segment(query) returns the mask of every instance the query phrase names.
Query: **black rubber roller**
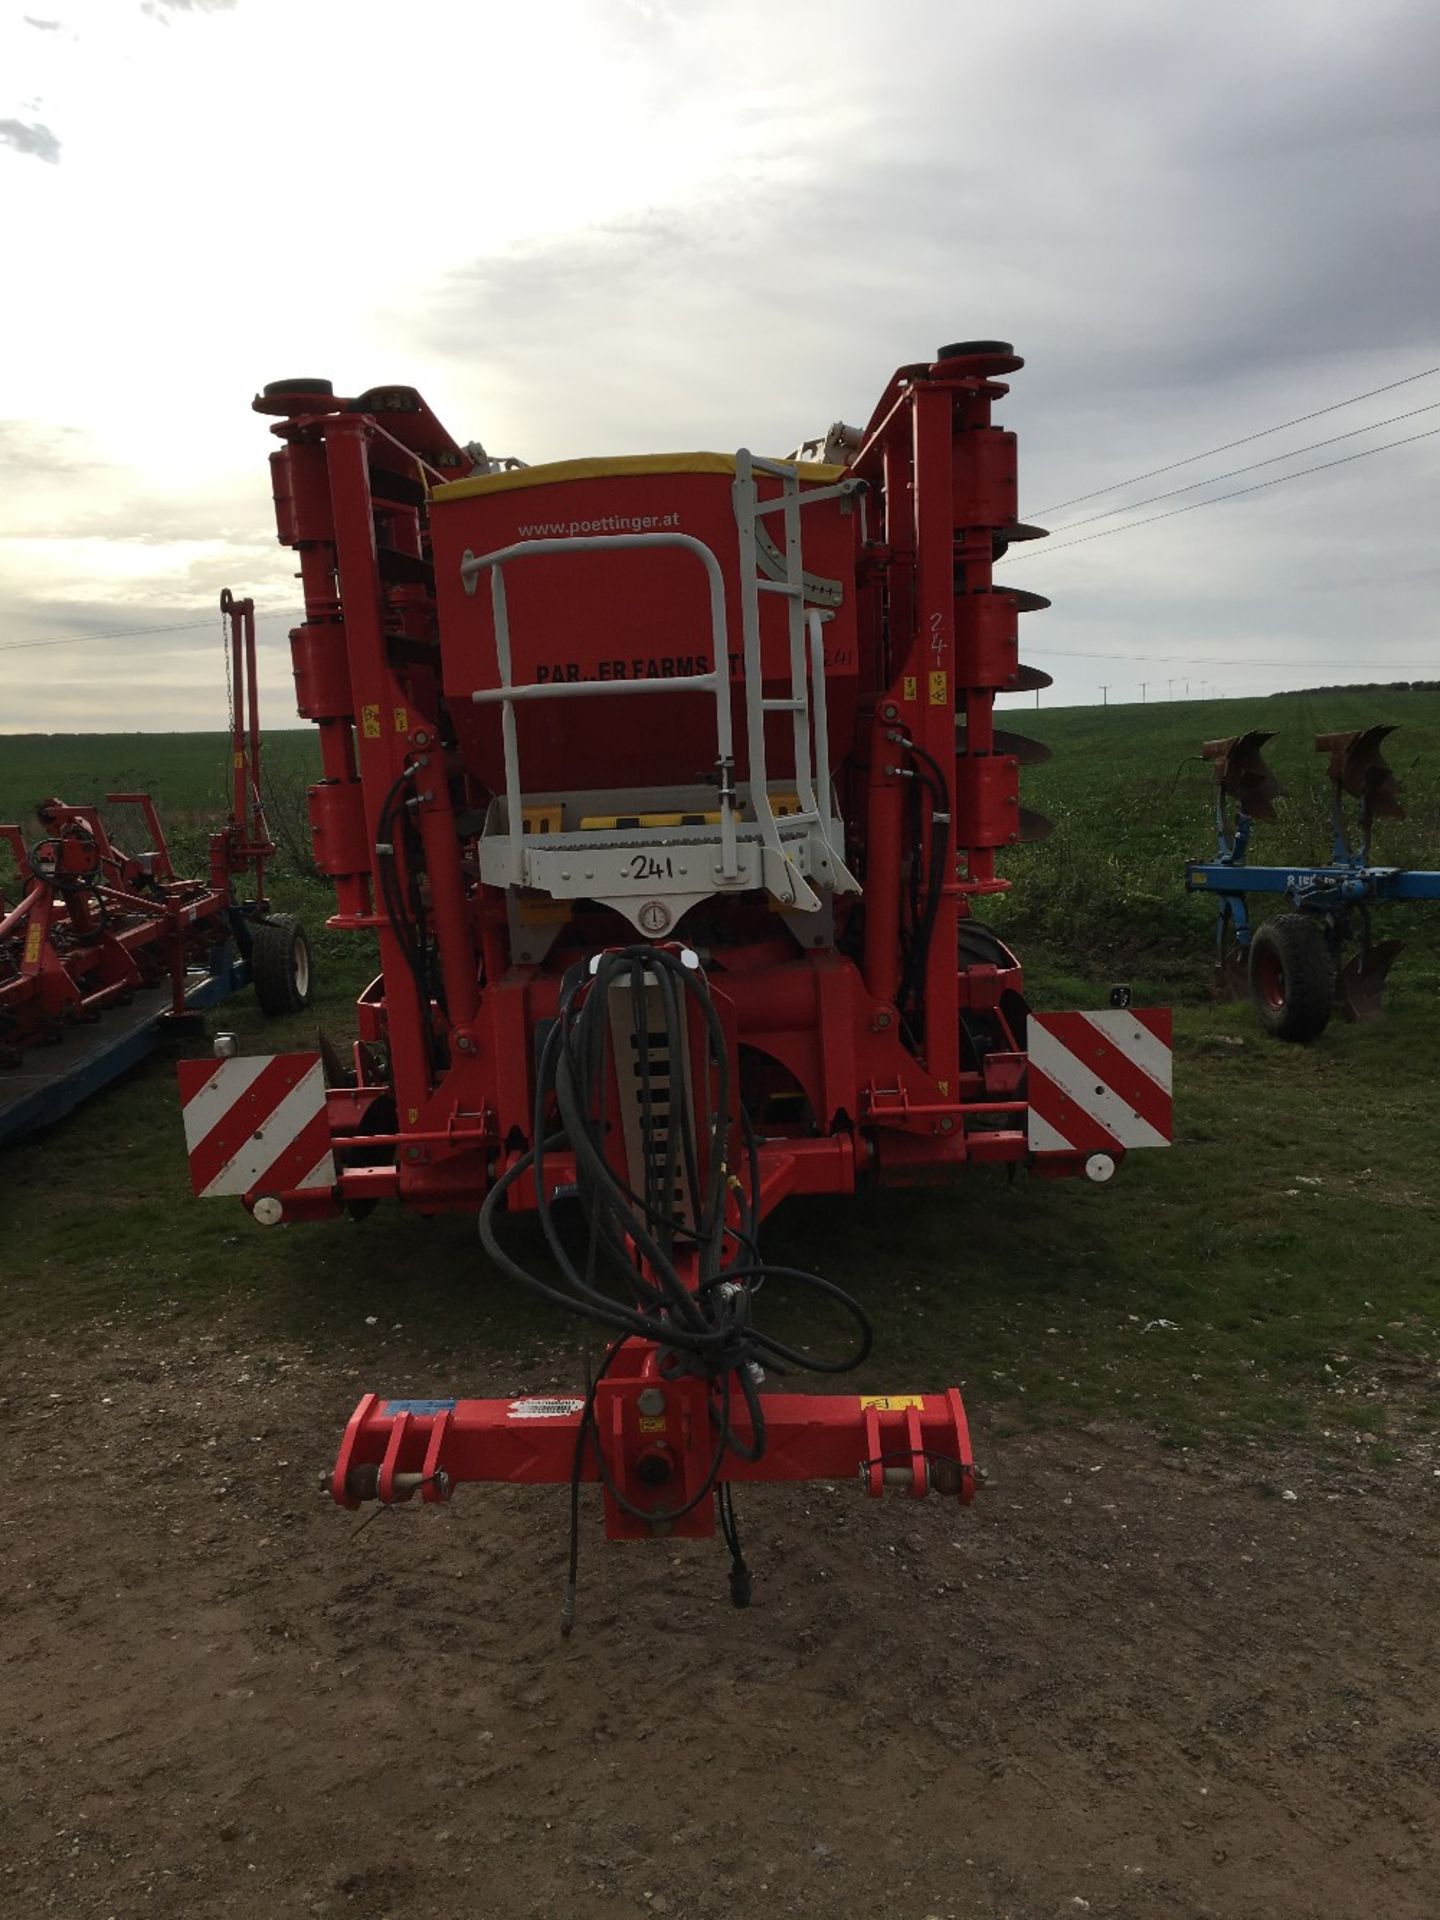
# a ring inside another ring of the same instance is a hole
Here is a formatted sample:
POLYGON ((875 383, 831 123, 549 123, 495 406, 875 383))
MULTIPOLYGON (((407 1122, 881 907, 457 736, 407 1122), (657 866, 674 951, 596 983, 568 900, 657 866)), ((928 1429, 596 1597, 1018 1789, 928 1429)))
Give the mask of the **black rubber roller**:
POLYGON ((1015 349, 1012 343, 998 340, 972 340, 943 345, 936 354, 937 360, 986 356, 1014 357, 1015 349))
POLYGON ((265 398, 277 398, 300 394, 317 394, 333 397, 334 389, 331 380, 316 377, 283 379, 266 384, 262 391, 265 398))

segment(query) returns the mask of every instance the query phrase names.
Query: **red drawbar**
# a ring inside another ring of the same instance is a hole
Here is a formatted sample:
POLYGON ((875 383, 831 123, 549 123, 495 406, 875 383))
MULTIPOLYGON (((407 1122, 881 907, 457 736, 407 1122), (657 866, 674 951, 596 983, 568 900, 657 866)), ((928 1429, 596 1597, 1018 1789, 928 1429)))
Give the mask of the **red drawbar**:
MULTIPOLYGON (((334 1499, 351 1509, 374 1497, 383 1502, 446 1498, 460 1482, 567 1485, 574 1471, 584 1403, 581 1398, 521 1396, 510 1400, 404 1400, 365 1395, 347 1428, 331 1481, 334 1499)), ((726 1449, 718 1480, 733 1483, 809 1480, 860 1481, 873 1496, 890 1487, 920 1498, 932 1490, 970 1504, 977 1486, 964 1405, 957 1389, 943 1393, 878 1396, 785 1394, 762 1395, 766 1443, 759 1461, 742 1458, 755 1436, 737 1395, 730 1424, 740 1450, 726 1449)), ((709 1388, 695 1377, 659 1383, 639 1342, 626 1349, 635 1371, 603 1380, 596 1392, 595 1432, 581 1446, 580 1479, 606 1484, 606 1528, 612 1539, 710 1535, 715 1530, 714 1502, 706 1497, 682 1511, 707 1481, 715 1446, 709 1388)))

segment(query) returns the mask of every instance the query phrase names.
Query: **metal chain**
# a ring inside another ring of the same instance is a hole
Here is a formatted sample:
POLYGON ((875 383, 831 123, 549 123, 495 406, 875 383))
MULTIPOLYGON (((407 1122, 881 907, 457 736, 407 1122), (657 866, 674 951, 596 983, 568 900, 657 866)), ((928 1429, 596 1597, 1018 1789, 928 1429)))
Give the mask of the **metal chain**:
POLYGON ((222 610, 221 615, 222 641, 229 734, 231 745, 227 755, 224 788, 228 805, 230 796, 233 791, 233 747, 235 727, 234 689, 230 639, 230 619, 222 610))

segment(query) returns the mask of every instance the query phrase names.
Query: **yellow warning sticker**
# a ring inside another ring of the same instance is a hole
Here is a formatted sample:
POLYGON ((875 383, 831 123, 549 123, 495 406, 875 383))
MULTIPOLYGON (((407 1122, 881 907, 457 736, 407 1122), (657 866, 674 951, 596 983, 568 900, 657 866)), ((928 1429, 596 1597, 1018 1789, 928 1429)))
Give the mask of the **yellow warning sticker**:
POLYGON ((561 832, 563 823, 563 809, 557 804, 530 806, 522 808, 522 827, 525 834, 551 834, 561 832))
POLYGON ((401 734, 407 733, 409 729, 408 709, 403 706, 396 706, 393 715, 395 732, 401 734))
POLYGON ((564 925, 572 916, 573 906, 570 901, 516 891, 512 896, 517 920, 521 926, 564 925))
POLYGON ((664 1433, 667 1423, 664 1414, 649 1416, 642 1415, 637 1418, 640 1432, 649 1434, 664 1433))
POLYGON ((235 769, 243 769, 245 762, 245 757, 242 751, 236 750, 233 755, 233 765, 235 769))
POLYGON ((918 675, 906 675, 903 679, 903 698, 908 701, 912 701, 918 699, 918 675))
POLYGON ((929 673, 929 705, 945 705, 948 699, 948 675, 946 671, 940 670, 929 673))
POLYGON ((407 1109, 408 1119, 408 1124, 413 1127, 418 1123, 419 1115, 419 1109, 415 1107, 411 1107, 407 1109))
POLYGON ((381 738, 380 711, 378 704, 371 703, 361 706, 361 723, 363 736, 368 739, 377 739, 381 738))
MULTIPOLYGON (((578 825, 582 831, 617 831, 709 825, 719 825, 721 818, 719 810, 683 812, 679 811, 620 814, 588 814, 581 817, 578 825)), ((779 819, 800 812, 799 800, 796 794, 771 793, 771 812, 779 819)), ((543 818, 553 810, 556 823, 553 828, 544 826, 532 829, 529 824, 531 809, 525 813, 526 831, 559 831, 559 810, 541 807, 534 810, 536 818, 543 818)), ((742 803, 736 808, 740 816, 746 816, 746 806, 742 803)))
POLYGON ((42 941, 42 931, 39 923, 33 923, 28 930, 24 949, 23 964, 33 967, 39 959, 42 941))
POLYGON ((879 1396, 859 1396, 859 1402, 862 1409, 871 1409, 879 1411, 889 1411, 923 1408, 923 1395, 881 1395, 879 1396))

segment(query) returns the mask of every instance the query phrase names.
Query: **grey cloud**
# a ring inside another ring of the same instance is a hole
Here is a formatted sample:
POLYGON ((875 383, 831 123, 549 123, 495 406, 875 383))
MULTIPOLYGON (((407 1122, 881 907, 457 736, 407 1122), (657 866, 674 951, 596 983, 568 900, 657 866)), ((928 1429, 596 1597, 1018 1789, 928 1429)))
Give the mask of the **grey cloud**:
POLYGON ((59 541, 102 540, 133 547, 221 541, 227 550, 227 562, 252 577, 260 555, 262 568, 279 552, 259 481, 247 494, 201 490, 152 493, 139 485, 133 472, 98 455, 92 437, 79 427, 40 427, 29 421, 0 419, 0 538, 59 541))
POLYGON ((60 29, 62 23, 58 20, 50 20, 37 18, 29 16, 22 16, 25 25, 40 31, 56 31, 60 29))
MULTIPOLYGON (((1433 124, 1440 18, 1417 0, 1389 0, 1318 30, 1299 0, 1237 12, 1224 34, 1207 13, 1038 4, 1024 22, 896 0, 883 18, 845 9, 845 35, 825 32, 830 8, 698 3, 658 21, 673 96, 729 94, 737 155, 702 205, 656 203, 634 220, 477 259, 447 278, 426 305, 422 349, 455 373, 470 431, 529 457, 703 444, 782 449, 838 416, 863 419, 892 367, 956 337, 1012 337, 1028 361, 1002 416, 1021 432, 1024 497, 1056 501, 1440 362, 1440 187, 1433 124), (925 29, 926 59, 898 69, 884 48, 911 21, 925 29), (768 53, 762 68, 716 51, 756 43, 768 53)), ((1015 566, 1014 576, 1057 597, 1033 636, 1056 648, 1342 661, 1379 629, 1398 661, 1433 652, 1429 589, 1409 576, 1429 541, 1425 479, 1436 472, 1437 439, 1156 527, 1015 566)), ((1256 458, 1439 397, 1440 386, 1396 394, 1259 447, 1256 458)), ((1076 661, 1061 682, 1071 693, 1117 675, 1076 661)), ((1287 677, 1266 664, 1236 674, 1251 690, 1287 677)))
MULTIPOLYGON (((686 270, 706 279, 706 337, 745 341, 744 313, 791 314, 788 336, 766 344, 770 358, 810 343, 807 315, 833 301, 831 332, 853 364, 859 343, 904 324, 913 337, 894 341, 897 359, 957 330, 1011 332, 1074 393, 1188 387, 1187 401, 1258 366, 1434 341, 1440 302, 1440 254, 1429 242, 1440 207, 1440 173, 1426 119, 1440 35, 1424 8, 1391 6, 1340 38, 1298 38, 1251 27, 1235 47, 1198 16, 1042 9, 1043 62, 1024 35, 985 49, 983 83, 967 84, 968 14, 959 10, 911 81, 861 89, 865 123, 826 142, 822 96, 811 129, 774 154, 770 189, 740 180, 727 200, 693 215, 657 214, 685 238, 686 270), (799 172, 791 187, 777 184, 781 167, 799 172)), ((644 310, 647 282, 662 324, 667 302, 691 306, 667 249, 610 258, 597 237, 474 266, 475 291, 547 295, 546 307, 520 307, 530 338, 565 335, 576 322, 567 293, 605 330, 606 313, 644 310)), ((638 329, 631 342, 605 342, 626 357, 647 335, 638 329)))
MULTIPOLYGON (((58 644, 43 651, 0 653, 0 754, 7 733, 56 731, 143 732, 174 725, 217 732, 226 724, 226 695, 218 610, 176 600, 127 611, 98 606, 55 610, 52 624, 65 639, 86 634, 72 645, 58 644), (126 629, 173 624, 191 630, 126 637, 126 629), (7 697, 11 686, 24 697, 7 697)), ((285 620, 261 624, 258 635, 261 709, 267 729, 296 725, 285 620)), ((8 631, 17 631, 13 608, 0 599, 0 615, 8 631)), ((27 619, 34 621, 34 608, 23 608, 27 619)), ((217 754, 217 775, 224 760, 217 754)))
MULTIPOLYGON (((391 357, 356 380, 415 379, 455 431, 529 458, 702 445, 782 450, 839 416, 863 419, 892 368, 958 336, 1011 337, 1028 360, 999 416, 1020 432, 1023 497, 1044 506, 1440 362, 1440 179, 1432 128, 1440 17, 1424 0, 1389 0, 1316 14, 1310 0, 1186 9, 1032 0, 1025 9, 936 8, 934 1, 594 0, 595 15, 634 79, 655 161, 646 194, 626 217, 475 258, 378 317, 391 357), (730 128, 730 149, 699 196, 666 194, 666 163, 700 119, 730 128)), ((1058 672, 1057 698, 1149 672, 1146 655, 1231 655, 1246 690, 1285 681, 1268 663, 1340 662, 1382 633, 1397 660, 1433 651, 1433 584, 1415 573, 1431 550, 1437 439, 1164 524, 1064 551, 1016 552, 1012 576, 1056 598, 1027 628, 1036 658, 1058 672), (1081 651, 1131 653, 1135 663, 1086 665, 1081 651)), ((1255 458, 1440 396, 1438 382, 1262 443, 1255 458)), ((462 232, 473 181, 452 174, 455 219, 462 232)), ((1058 516, 1056 524, 1114 503, 1108 496, 1058 516)), ((155 18, 200 6, 149 0, 155 18)))
POLYGON ((8 118, 0 120, 0 142, 8 145, 18 152, 31 155, 47 163, 58 164, 61 151, 61 143, 52 130, 40 123, 27 123, 8 118))
POLYGON ((513 315, 519 323, 509 341, 496 334, 497 349, 522 353, 538 345, 528 323, 536 315, 555 315, 581 309, 592 300, 609 309, 628 304, 627 289, 666 282, 687 271, 690 256, 705 252, 683 216, 672 214, 640 214, 566 238, 560 243, 533 243, 476 263, 454 276, 445 291, 448 317, 441 327, 468 324, 463 317, 478 307, 503 325, 503 316, 513 315))
POLYGON ((167 16, 173 13, 199 13, 231 10, 238 4, 238 0, 142 0, 141 12, 162 24, 168 24, 167 16))
POLYGON ((275 544, 274 533, 265 529, 258 514, 250 526, 225 523, 204 502, 189 506, 173 497, 135 495, 104 506, 88 505, 78 510, 68 509, 26 527, 22 536, 29 541, 99 540, 126 547, 154 547, 223 542, 231 552, 268 554, 275 544))
POLYGON ((74 428, 44 429, 29 421, 3 418, 0 422, 0 481, 14 489, 37 480, 64 479, 94 469, 95 463, 84 458, 80 446, 83 436, 74 428))
POLYGON ((598 12, 607 41, 613 44, 628 45, 653 51, 659 44, 667 48, 674 45, 679 24, 672 0, 598 0, 598 12))
MULTIPOLYGON (((770 365, 804 354, 813 373, 858 357, 858 344, 888 336, 896 360, 962 331, 1012 334, 1035 359, 1037 382, 1061 404, 1129 403, 1137 390, 1156 389, 1192 410, 1223 386, 1250 384, 1257 369, 1364 353, 1412 351, 1435 341, 1440 303, 1440 255, 1430 242, 1440 205, 1433 141, 1415 126, 1436 37, 1422 11, 1395 9, 1388 37, 1357 19, 1351 44, 1322 53, 1279 40, 1247 50, 1259 73, 1242 80, 1204 21, 1165 15, 1118 35, 1090 10, 1055 19, 1046 62, 1029 61, 1018 38, 960 116, 950 109, 965 31, 917 74, 911 93, 882 97, 861 132, 800 149, 798 184, 763 195, 742 182, 730 203, 689 221, 686 269, 706 280, 702 339, 746 341, 748 312, 786 328, 764 347, 770 365), (811 317, 833 302, 829 346, 815 365, 811 317)), ((552 263, 549 311, 525 308, 527 332, 557 333, 572 324, 564 294, 579 291, 602 333, 607 305, 628 312, 694 306, 667 251, 621 260, 622 286, 610 291, 577 268, 582 249, 552 263)), ((536 279, 535 259, 479 264, 480 277, 536 279)))

